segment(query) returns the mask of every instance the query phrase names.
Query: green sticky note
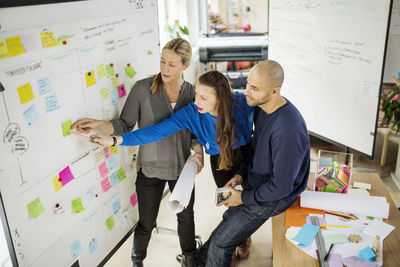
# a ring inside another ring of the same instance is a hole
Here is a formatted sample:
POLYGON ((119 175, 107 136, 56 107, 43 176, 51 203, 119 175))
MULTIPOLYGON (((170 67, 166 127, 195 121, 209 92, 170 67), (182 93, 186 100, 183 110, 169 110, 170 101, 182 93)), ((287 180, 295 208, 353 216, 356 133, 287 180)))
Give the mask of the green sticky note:
POLYGON ((104 64, 100 64, 102 65, 97 66, 97 69, 98 79, 101 79, 107 77, 107 73, 106 68, 104 64))
POLYGON ((107 64, 106 67, 107 77, 108 77, 110 78, 115 76, 115 71, 113 66, 110 65, 112 64, 107 64))
POLYGON ((84 207, 83 206, 81 197, 77 198, 71 201, 72 210, 76 213, 79 213, 84 210, 84 207))
POLYGON ((128 65, 125 69, 125 72, 128 77, 133 78, 136 74, 136 72, 130 64, 129 67, 128 65))
POLYGON ((122 167, 118 170, 117 174, 120 181, 123 181, 126 177, 124 169, 122 167))
POLYGON ((102 102, 104 102, 110 98, 110 92, 107 86, 105 87, 103 87, 100 91, 101 98, 102 102))
POLYGON ((45 210, 41 202, 39 197, 37 197, 37 198, 28 204, 27 205, 28 211, 29 213, 32 217, 37 218, 40 214, 44 212, 45 210))
POLYGON ((70 128, 72 124, 72 120, 67 120, 69 121, 66 121, 62 123, 62 127, 63 137, 65 137, 69 135, 70 135, 71 128, 70 130, 70 128))
POLYGON ((152 50, 148 50, 147 53, 148 55, 152 55, 153 54, 152 50))
POLYGON ((136 81, 133 81, 130 86, 131 90, 133 88, 136 83, 136 81))
POLYGON ((348 243, 349 241, 344 234, 334 234, 332 235, 328 235, 324 236, 325 241, 330 244, 337 244, 348 243))
POLYGON ((111 231, 115 225, 113 215, 111 215, 106 221, 106 223, 107 229, 111 231))

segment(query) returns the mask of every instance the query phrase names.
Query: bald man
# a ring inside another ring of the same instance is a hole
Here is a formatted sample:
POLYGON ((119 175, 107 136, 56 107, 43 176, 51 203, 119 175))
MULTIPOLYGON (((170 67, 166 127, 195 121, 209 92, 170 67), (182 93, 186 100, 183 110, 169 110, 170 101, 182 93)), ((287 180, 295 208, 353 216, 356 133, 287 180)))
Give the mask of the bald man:
POLYGON ((297 197, 306 187, 310 166, 310 152, 309 139, 306 125, 301 115, 294 105, 280 94, 281 88, 284 78, 284 71, 278 62, 267 60, 259 63, 250 70, 245 91, 248 106, 256 106, 254 118, 255 129, 248 158, 249 162, 243 164, 240 170, 226 185, 231 192, 231 196, 219 204, 229 207, 225 213, 221 222, 213 232, 208 240, 199 250, 197 257, 199 261, 210 267, 230 266, 235 247, 243 242, 271 217, 280 214, 293 204, 297 197), (234 186, 243 184, 243 192, 235 190, 234 186))

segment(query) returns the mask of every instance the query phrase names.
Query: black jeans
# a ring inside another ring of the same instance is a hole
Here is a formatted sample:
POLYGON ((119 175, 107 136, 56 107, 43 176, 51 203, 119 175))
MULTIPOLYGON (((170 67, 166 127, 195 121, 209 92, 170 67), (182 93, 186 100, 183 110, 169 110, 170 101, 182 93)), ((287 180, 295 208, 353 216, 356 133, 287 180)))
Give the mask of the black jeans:
MULTIPOLYGON (((176 184, 177 180, 164 180, 156 178, 152 178, 146 177, 140 170, 137 174, 136 185, 136 191, 138 199, 139 221, 134 233, 134 239, 132 253, 132 262, 141 262, 146 256, 147 248, 151 237, 151 233, 156 224, 156 221, 163 192, 165 185, 167 182, 171 192, 176 184)), ((195 255, 196 253, 195 231, 193 206, 194 202, 194 190, 193 190, 189 204, 183 211, 177 214, 177 218, 178 224, 177 229, 181 248, 183 255, 195 255)))
POLYGON ((239 169, 243 160, 248 158, 248 152, 250 145, 251 144, 247 144, 233 150, 234 158, 233 160, 233 164, 229 170, 218 170, 218 160, 220 156, 220 154, 214 155, 210 155, 210 161, 213 177, 217 187, 223 187, 235 174, 239 169))

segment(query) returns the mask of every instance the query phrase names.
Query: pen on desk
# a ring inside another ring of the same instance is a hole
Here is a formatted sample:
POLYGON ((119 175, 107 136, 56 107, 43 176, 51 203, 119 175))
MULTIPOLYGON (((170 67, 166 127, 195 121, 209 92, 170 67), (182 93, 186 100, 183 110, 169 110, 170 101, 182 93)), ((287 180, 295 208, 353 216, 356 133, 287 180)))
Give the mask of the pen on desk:
POLYGON ((325 213, 340 217, 345 218, 352 219, 356 219, 356 217, 349 215, 339 213, 330 211, 325 211, 325 213))
POLYGON ((341 228, 349 228, 349 226, 341 225, 319 225, 322 226, 326 227, 341 228))
POLYGON ((330 253, 333 246, 333 244, 331 244, 329 249, 327 253, 324 258, 324 261, 327 261, 328 258, 330 253))

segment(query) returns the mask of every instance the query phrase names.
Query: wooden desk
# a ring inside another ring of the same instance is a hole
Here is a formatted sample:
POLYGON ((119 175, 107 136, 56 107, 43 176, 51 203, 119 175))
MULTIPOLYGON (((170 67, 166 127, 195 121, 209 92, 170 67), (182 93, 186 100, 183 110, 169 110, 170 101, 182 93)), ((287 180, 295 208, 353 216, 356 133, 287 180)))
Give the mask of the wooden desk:
MULTIPOLYGON (((386 190, 378 174, 372 173, 353 173, 352 180, 371 184, 373 188, 369 191, 372 196, 385 196, 390 206, 389 215, 389 219, 383 221, 396 227, 384 241, 383 246, 383 266, 387 267, 396 266, 400 266, 400 214, 389 194, 386 190)), ((273 267, 302 266, 319 266, 318 261, 300 250, 296 246, 286 239, 285 234, 288 227, 285 226, 285 218, 286 214, 283 213, 272 218, 272 232, 273 254, 273 267)), ((310 176, 315 174, 311 173, 310 176)))

